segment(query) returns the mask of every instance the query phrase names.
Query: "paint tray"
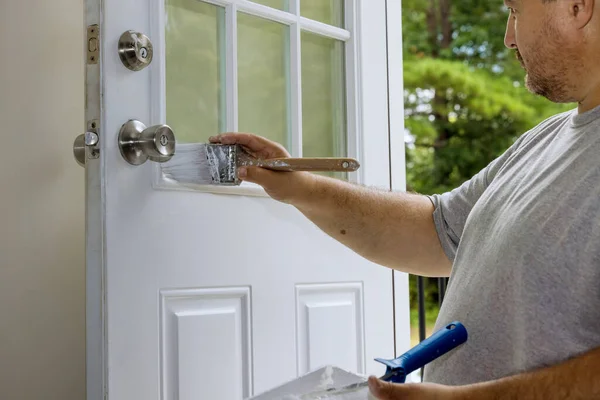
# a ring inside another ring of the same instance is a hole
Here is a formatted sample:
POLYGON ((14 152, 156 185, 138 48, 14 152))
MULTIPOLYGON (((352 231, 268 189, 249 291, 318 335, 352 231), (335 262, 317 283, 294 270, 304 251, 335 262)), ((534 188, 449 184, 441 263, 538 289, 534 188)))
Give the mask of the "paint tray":
POLYGON ((326 366, 313 371, 273 389, 271 389, 247 400, 315 400, 319 399, 344 400, 373 400, 375 398, 369 394, 368 387, 363 387, 351 392, 323 395, 322 391, 334 387, 341 387, 357 383, 366 381, 367 377, 355 374, 334 366, 326 366), (320 395, 316 397, 311 396, 311 394, 320 392, 320 395))

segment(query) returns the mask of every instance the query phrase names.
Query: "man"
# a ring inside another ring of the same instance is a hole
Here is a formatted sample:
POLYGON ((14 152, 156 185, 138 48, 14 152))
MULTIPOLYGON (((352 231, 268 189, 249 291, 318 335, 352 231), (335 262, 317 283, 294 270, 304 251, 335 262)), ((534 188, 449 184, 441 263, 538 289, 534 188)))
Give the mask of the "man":
MULTIPOLYGON (((515 51, 527 73, 527 88, 555 102, 578 102, 578 109, 550 118, 520 137, 515 144, 472 179, 451 192, 433 196, 381 192, 305 173, 283 173, 254 168, 239 172, 245 180, 261 185, 272 198, 292 205, 330 235, 363 256, 388 267, 424 276, 451 276, 446 297, 436 329, 454 320, 461 320, 469 330, 469 342, 426 367, 425 384, 392 385, 370 377, 370 390, 378 399, 531 399, 540 400, 600 398, 600 4, 592 0, 510 0, 505 44, 515 51)), ((242 144, 262 157, 290 156, 282 147, 252 134, 224 134, 211 141, 242 144)))

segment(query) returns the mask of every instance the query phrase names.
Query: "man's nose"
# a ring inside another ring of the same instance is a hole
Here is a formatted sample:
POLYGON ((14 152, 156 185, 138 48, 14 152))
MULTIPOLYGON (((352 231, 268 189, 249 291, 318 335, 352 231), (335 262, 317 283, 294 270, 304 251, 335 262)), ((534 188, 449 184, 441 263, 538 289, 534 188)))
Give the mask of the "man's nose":
POLYGON ((505 46, 510 49, 514 49, 517 47, 515 37, 515 29, 514 20, 511 15, 509 18, 507 25, 504 41, 505 46))

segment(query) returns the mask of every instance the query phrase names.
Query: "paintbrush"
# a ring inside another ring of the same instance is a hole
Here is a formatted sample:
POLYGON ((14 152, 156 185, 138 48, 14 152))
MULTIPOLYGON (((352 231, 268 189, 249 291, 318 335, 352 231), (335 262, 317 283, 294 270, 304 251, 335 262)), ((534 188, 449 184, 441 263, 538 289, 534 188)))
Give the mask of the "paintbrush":
POLYGON ((254 166, 276 171, 343 172, 349 172, 356 171, 360 166, 356 159, 348 158, 325 157, 319 158, 280 158, 262 159, 253 156, 241 146, 236 144, 212 144, 196 143, 177 145, 176 154, 167 162, 161 164, 162 171, 166 178, 182 183, 204 185, 208 184, 217 185, 241 185, 238 173, 239 167, 249 167, 254 166))

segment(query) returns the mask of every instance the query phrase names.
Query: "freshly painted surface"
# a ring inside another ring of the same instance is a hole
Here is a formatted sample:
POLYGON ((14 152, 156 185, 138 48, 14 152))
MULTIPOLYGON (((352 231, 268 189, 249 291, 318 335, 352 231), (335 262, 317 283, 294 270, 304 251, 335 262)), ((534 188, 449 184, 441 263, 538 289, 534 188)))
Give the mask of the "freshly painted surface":
MULTIPOLYGON (((226 399, 240 399, 273 388, 323 364, 341 365, 355 373, 382 373, 382 367, 372 359, 394 355, 394 303, 391 271, 368 262, 321 232, 295 209, 267 198, 256 187, 186 190, 161 181, 160 165, 150 162, 140 166, 127 165, 117 149, 117 134, 122 124, 134 117, 148 126, 165 122, 164 51, 161 38, 164 20, 163 5, 157 0, 105 0, 102 31, 103 113, 101 121, 102 159, 95 167, 101 174, 105 199, 90 199, 91 206, 103 211, 104 264, 102 282, 105 289, 103 349, 106 365, 108 399, 154 398, 177 399, 223 397, 222 388, 227 388, 226 399), (113 45, 127 28, 147 33, 156 41, 153 65, 137 73, 123 68, 113 45)), ((242 1, 210 0, 227 8, 227 55, 236 55, 235 10, 292 24, 291 79, 293 147, 300 145, 301 119, 299 26, 343 40, 351 38, 346 55, 350 88, 348 96, 349 132, 348 156, 359 158, 362 170, 349 178, 371 185, 390 189, 390 155, 385 2, 358 1, 348 23, 350 37, 344 29, 330 27, 242 1)), ((236 74, 230 62, 227 68, 227 128, 237 127, 238 98, 235 90, 236 74)), ((408 307, 407 287, 397 286, 396 310, 408 307)), ((400 323, 395 331, 408 333, 408 325, 400 323)), ((89 332, 90 341, 103 333, 89 332)), ((90 398, 101 398, 102 393, 91 393, 90 398)))

